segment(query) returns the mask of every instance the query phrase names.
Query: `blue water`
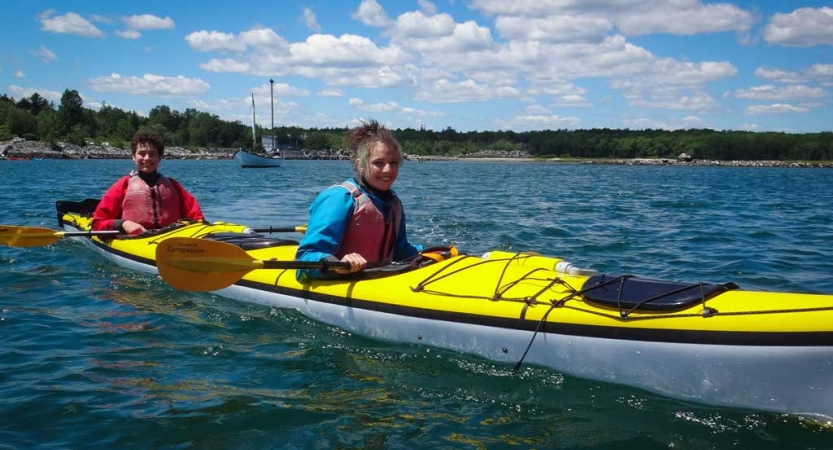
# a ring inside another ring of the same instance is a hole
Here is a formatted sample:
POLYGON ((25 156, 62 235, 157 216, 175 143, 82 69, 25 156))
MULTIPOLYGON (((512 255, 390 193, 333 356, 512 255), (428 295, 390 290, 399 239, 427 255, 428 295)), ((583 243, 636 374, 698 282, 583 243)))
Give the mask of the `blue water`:
MULTIPOLYGON (((584 380, 529 365, 513 376, 510 366, 433 348, 378 342, 309 320, 298 313, 241 303, 211 295, 173 290, 159 279, 113 266, 78 243, 65 240, 51 246, 0 250, 0 449, 155 448, 192 449, 312 448, 317 449, 553 448, 564 449, 833 449, 833 430, 799 417, 689 403, 617 385, 584 380)), ((746 289, 833 293, 833 169, 607 166, 509 162, 406 162, 395 186, 405 203, 411 240, 429 245, 454 244, 473 255, 493 249, 533 250, 600 270, 685 281, 736 282, 746 289)), ((240 222, 257 227, 305 224, 309 204, 319 191, 351 174, 348 161, 286 161, 280 169, 241 169, 232 161, 170 161, 162 162, 162 171, 180 180, 200 200, 207 219, 240 222)), ((100 196, 118 176, 130 170, 130 161, 0 161, 0 224, 57 227, 53 202, 100 196)))

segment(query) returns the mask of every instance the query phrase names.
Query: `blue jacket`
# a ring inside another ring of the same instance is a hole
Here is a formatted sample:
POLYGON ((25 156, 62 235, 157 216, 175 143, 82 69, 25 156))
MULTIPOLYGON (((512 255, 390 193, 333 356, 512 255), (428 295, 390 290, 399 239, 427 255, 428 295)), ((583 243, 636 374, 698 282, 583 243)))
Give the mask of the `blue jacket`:
MULTIPOLYGON (((332 186, 319 194, 310 206, 310 215, 306 231, 297 250, 296 259, 302 261, 337 260, 334 255, 337 251, 349 220, 354 210, 355 202, 352 196, 348 190, 339 186, 332 186)), ((405 215, 403 211, 394 247, 394 260, 400 260, 413 256, 423 249, 422 245, 412 245, 407 238, 405 222, 405 215)), ((387 217, 391 210, 392 201, 381 198, 352 178, 352 183, 358 186, 372 201, 377 208, 387 217)), ((324 278, 332 278, 338 275, 330 271, 324 272, 317 270, 298 270, 296 276, 299 281, 304 282, 309 279, 324 278)))

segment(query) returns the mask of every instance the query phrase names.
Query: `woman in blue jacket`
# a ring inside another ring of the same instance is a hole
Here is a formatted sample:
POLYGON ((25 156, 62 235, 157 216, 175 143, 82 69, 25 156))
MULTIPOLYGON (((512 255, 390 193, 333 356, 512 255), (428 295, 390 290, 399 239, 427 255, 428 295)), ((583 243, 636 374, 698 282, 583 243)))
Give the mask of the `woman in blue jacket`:
MULTIPOLYGON (((401 201, 391 189, 403 160, 402 149, 392 132, 375 121, 371 120, 351 130, 348 135, 354 172, 354 176, 341 184, 332 186, 319 194, 310 206, 310 215, 306 232, 297 249, 296 259, 303 261, 343 261, 351 264, 351 269, 333 269, 337 275, 360 271, 369 263, 383 264, 408 258, 417 254, 423 247, 409 243, 407 238, 404 212, 401 201)), ((310 279, 332 277, 333 273, 316 270, 299 270, 296 275, 299 281, 304 282, 310 279)))

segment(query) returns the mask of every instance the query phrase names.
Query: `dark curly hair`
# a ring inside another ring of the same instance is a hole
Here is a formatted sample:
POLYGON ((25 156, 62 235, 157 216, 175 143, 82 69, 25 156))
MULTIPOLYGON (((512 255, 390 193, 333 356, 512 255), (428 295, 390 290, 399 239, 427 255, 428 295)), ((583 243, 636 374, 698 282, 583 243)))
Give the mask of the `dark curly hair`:
POLYGON ((142 143, 152 145, 156 150, 161 158, 164 154, 165 145, 162 137, 154 131, 139 131, 134 134, 130 143, 132 154, 135 155, 138 145, 142 143))
POLYGON ((400 162, 404 159, 402 149, 400 144, 395 137, 392 131, 382 125, 377 121, 372 119, 366 122, 362 120, 361 125, 352 129, 347 132, 347 143, 348 147, 351 151, 351 157, 355 174, 360 178, 364 175, 368 168, 369 162, 368 158, 371 150, 379 143, 383 144, 391 151, 395 154, 400 162))

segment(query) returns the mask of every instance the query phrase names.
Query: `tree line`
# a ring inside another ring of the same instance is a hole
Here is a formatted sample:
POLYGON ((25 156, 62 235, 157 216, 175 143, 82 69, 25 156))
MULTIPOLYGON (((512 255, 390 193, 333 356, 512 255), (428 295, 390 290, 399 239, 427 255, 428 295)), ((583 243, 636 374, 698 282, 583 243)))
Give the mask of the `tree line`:
MULTIPOLYGON (((485 151, 524 152, 536 157, 592 158, 676 158, 683 154, 693 159, 732 160, 787 160, 833 161, 833 132, 805 133, 722 131, 707 129, 670 130, 588 129, 569 130, 565 129, 518 132, 509 130, 460 132, 448 127, 440 131, 408 128, 393 130, 406 153, 425 156, 463 156, 481 153, 485 151)), ((261 142, 254 143, 250 125, 222 120, 216 115, 190 108, 180 112, 162 104, 151 109, 147 117, 104 104, 98 111, 83 106, 82 98, 76 90, 66 89, 58 106, 36 93, 18 100, 4 94, 0 98, 0 141, 17 137, 50 143, 65 142, 81 146, 106 142, 113 146, 126 147, 132 135, 140 128, 158 132, 169 146, 244 148, 262 147, 261 142)), ((345 128, 305 128, 281 126, 274 129, 278 145, 297 149, 324 150, 344 148, 345 128)), ((270 131, 257 126, 258 139, 270 131)))

